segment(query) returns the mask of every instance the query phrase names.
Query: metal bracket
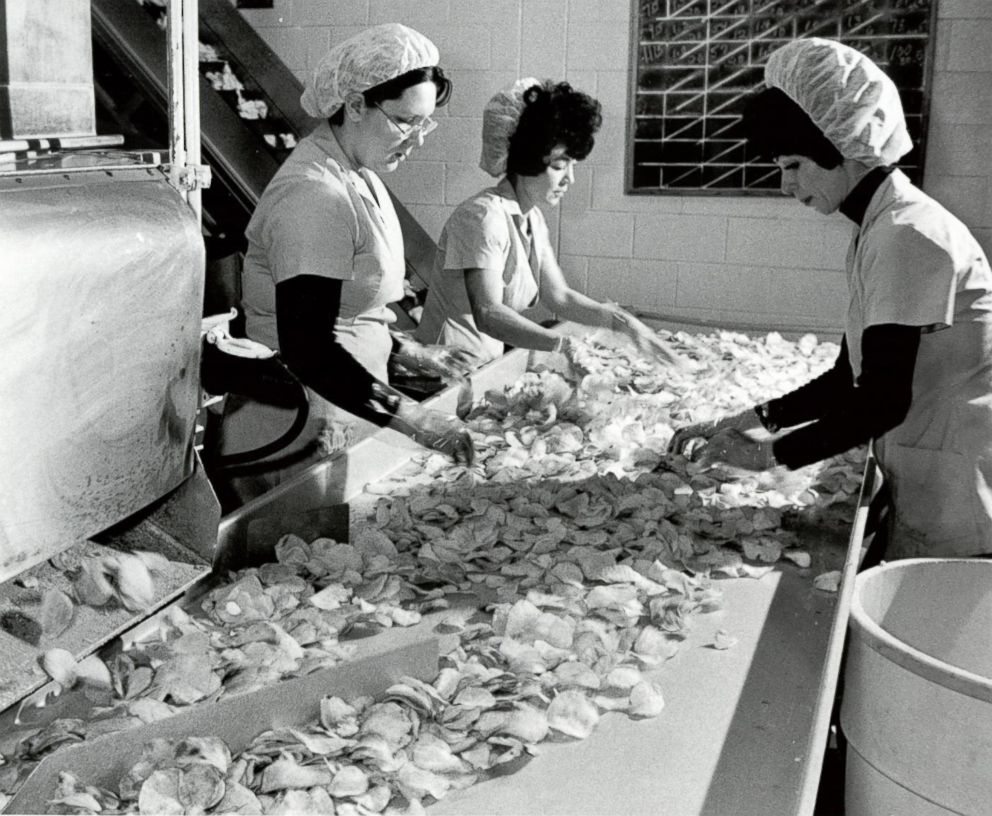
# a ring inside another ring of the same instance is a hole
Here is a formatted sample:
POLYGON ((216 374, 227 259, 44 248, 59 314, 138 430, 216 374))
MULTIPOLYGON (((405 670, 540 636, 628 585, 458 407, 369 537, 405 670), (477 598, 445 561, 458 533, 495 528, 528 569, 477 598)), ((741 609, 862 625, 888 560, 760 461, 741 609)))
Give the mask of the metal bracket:
POLYGON ((181 167, 171 166, 169 170, 170 182, 180 191, 187 192, 210 187, 212 179, 212 171, 209 165, 186 165, 181 167))

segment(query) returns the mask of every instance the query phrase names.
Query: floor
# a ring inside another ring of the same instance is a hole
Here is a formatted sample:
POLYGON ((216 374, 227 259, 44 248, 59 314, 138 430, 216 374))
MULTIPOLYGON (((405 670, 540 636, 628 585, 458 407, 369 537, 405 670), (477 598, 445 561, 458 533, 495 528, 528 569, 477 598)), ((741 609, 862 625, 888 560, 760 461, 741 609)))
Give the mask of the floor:
POLYGON ((832 734, 830 744, 825 752, 817 800, 813 816, 844 816, 844 783, 845 751, 842 746, 838 746, 836 737, 832 734))

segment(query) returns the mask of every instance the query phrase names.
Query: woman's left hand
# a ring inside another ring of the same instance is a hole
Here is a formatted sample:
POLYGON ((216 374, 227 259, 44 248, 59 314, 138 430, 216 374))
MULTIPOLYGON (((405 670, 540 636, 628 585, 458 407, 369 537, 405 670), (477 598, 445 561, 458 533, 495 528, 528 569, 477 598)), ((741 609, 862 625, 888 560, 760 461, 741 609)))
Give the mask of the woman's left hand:
POLYGON ((707 466, 722 464, 750 471, 763 471, 776 466, 771 441, 759 441, 735 428, 727 428, 717 432, 700 447, 693 457, 694 461, 707 466))

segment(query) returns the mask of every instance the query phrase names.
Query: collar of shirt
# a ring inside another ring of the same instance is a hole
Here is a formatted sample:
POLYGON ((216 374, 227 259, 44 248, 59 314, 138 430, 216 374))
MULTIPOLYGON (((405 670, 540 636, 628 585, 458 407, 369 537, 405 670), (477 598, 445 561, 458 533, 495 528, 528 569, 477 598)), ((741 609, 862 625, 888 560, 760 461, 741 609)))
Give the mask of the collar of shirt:
POLYGON ((363 197, 368 198, 375 204, 379 203, 371 182, 367 175, 371 172, 364 168, 354 169, 351 161, 345 154, 328 122, 323 120, 310 135, 314 145, 340 166, 343 177, 353 185, 363 197))
POLYGON ((863 224, 864 217, 871 200, 875 193, 888 176, 895 170, 895 166, 884 166, 874 168, 867 173, 855 186, 841 204, 839 210, 859 227, 863 224))
POLYGON ((534 230, 533 225, 533 210, 525 215, 522 211, 512 185, 506 176, 494 187, 503 200, 503 206, 514 222, 528 252, 531 248, 534 230))
POLYGON ((509 214, 517 220, 523 218, 523 214, 521 209, 514 189, 508 178, 506 176, 496 184, 495 189, 500 196, 504 199, 504 207, 509 214))

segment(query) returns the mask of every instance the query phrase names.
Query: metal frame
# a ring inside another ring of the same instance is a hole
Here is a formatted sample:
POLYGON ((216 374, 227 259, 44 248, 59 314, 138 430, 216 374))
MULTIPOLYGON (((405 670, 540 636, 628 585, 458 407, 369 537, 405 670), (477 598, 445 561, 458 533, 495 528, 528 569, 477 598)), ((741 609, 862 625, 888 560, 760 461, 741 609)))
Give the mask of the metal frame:
MULTIPOLYGON (((630 54, 628 66, 627 120, 625 130, 624 159, 624 194, 630 196, 682 195, 687 196, 748 197, 777 197, 782 195, 777 188, 744 188, 662 187, 634 188, 634 146, 636 130, 636 109, 641 13, 645 0, 631 0, 630 35, 630 54)), ((926 151, 928 139, 929 116, 936 48, 939 0, 925 0, 928 4, 928 28, 924 48, 922 87, 922 99, 919 113, 921 121, 919 137, 914 146, 918 153, 914 181, 917 186, 922 187, 925 181, 926 151)), ((767 5, 774 6, 779 4, 780 0, 775 0, 767 5)), ((660 0, 663 8, 666 0, 660 0)))
POLYGON ((168 65, 170 181, 192 208, 199 222, 202 218, 202 202, 201 189, 210 185, 210 169, 201 163, 200 126, 198 0, 170 0, 168 8, 168 65))

